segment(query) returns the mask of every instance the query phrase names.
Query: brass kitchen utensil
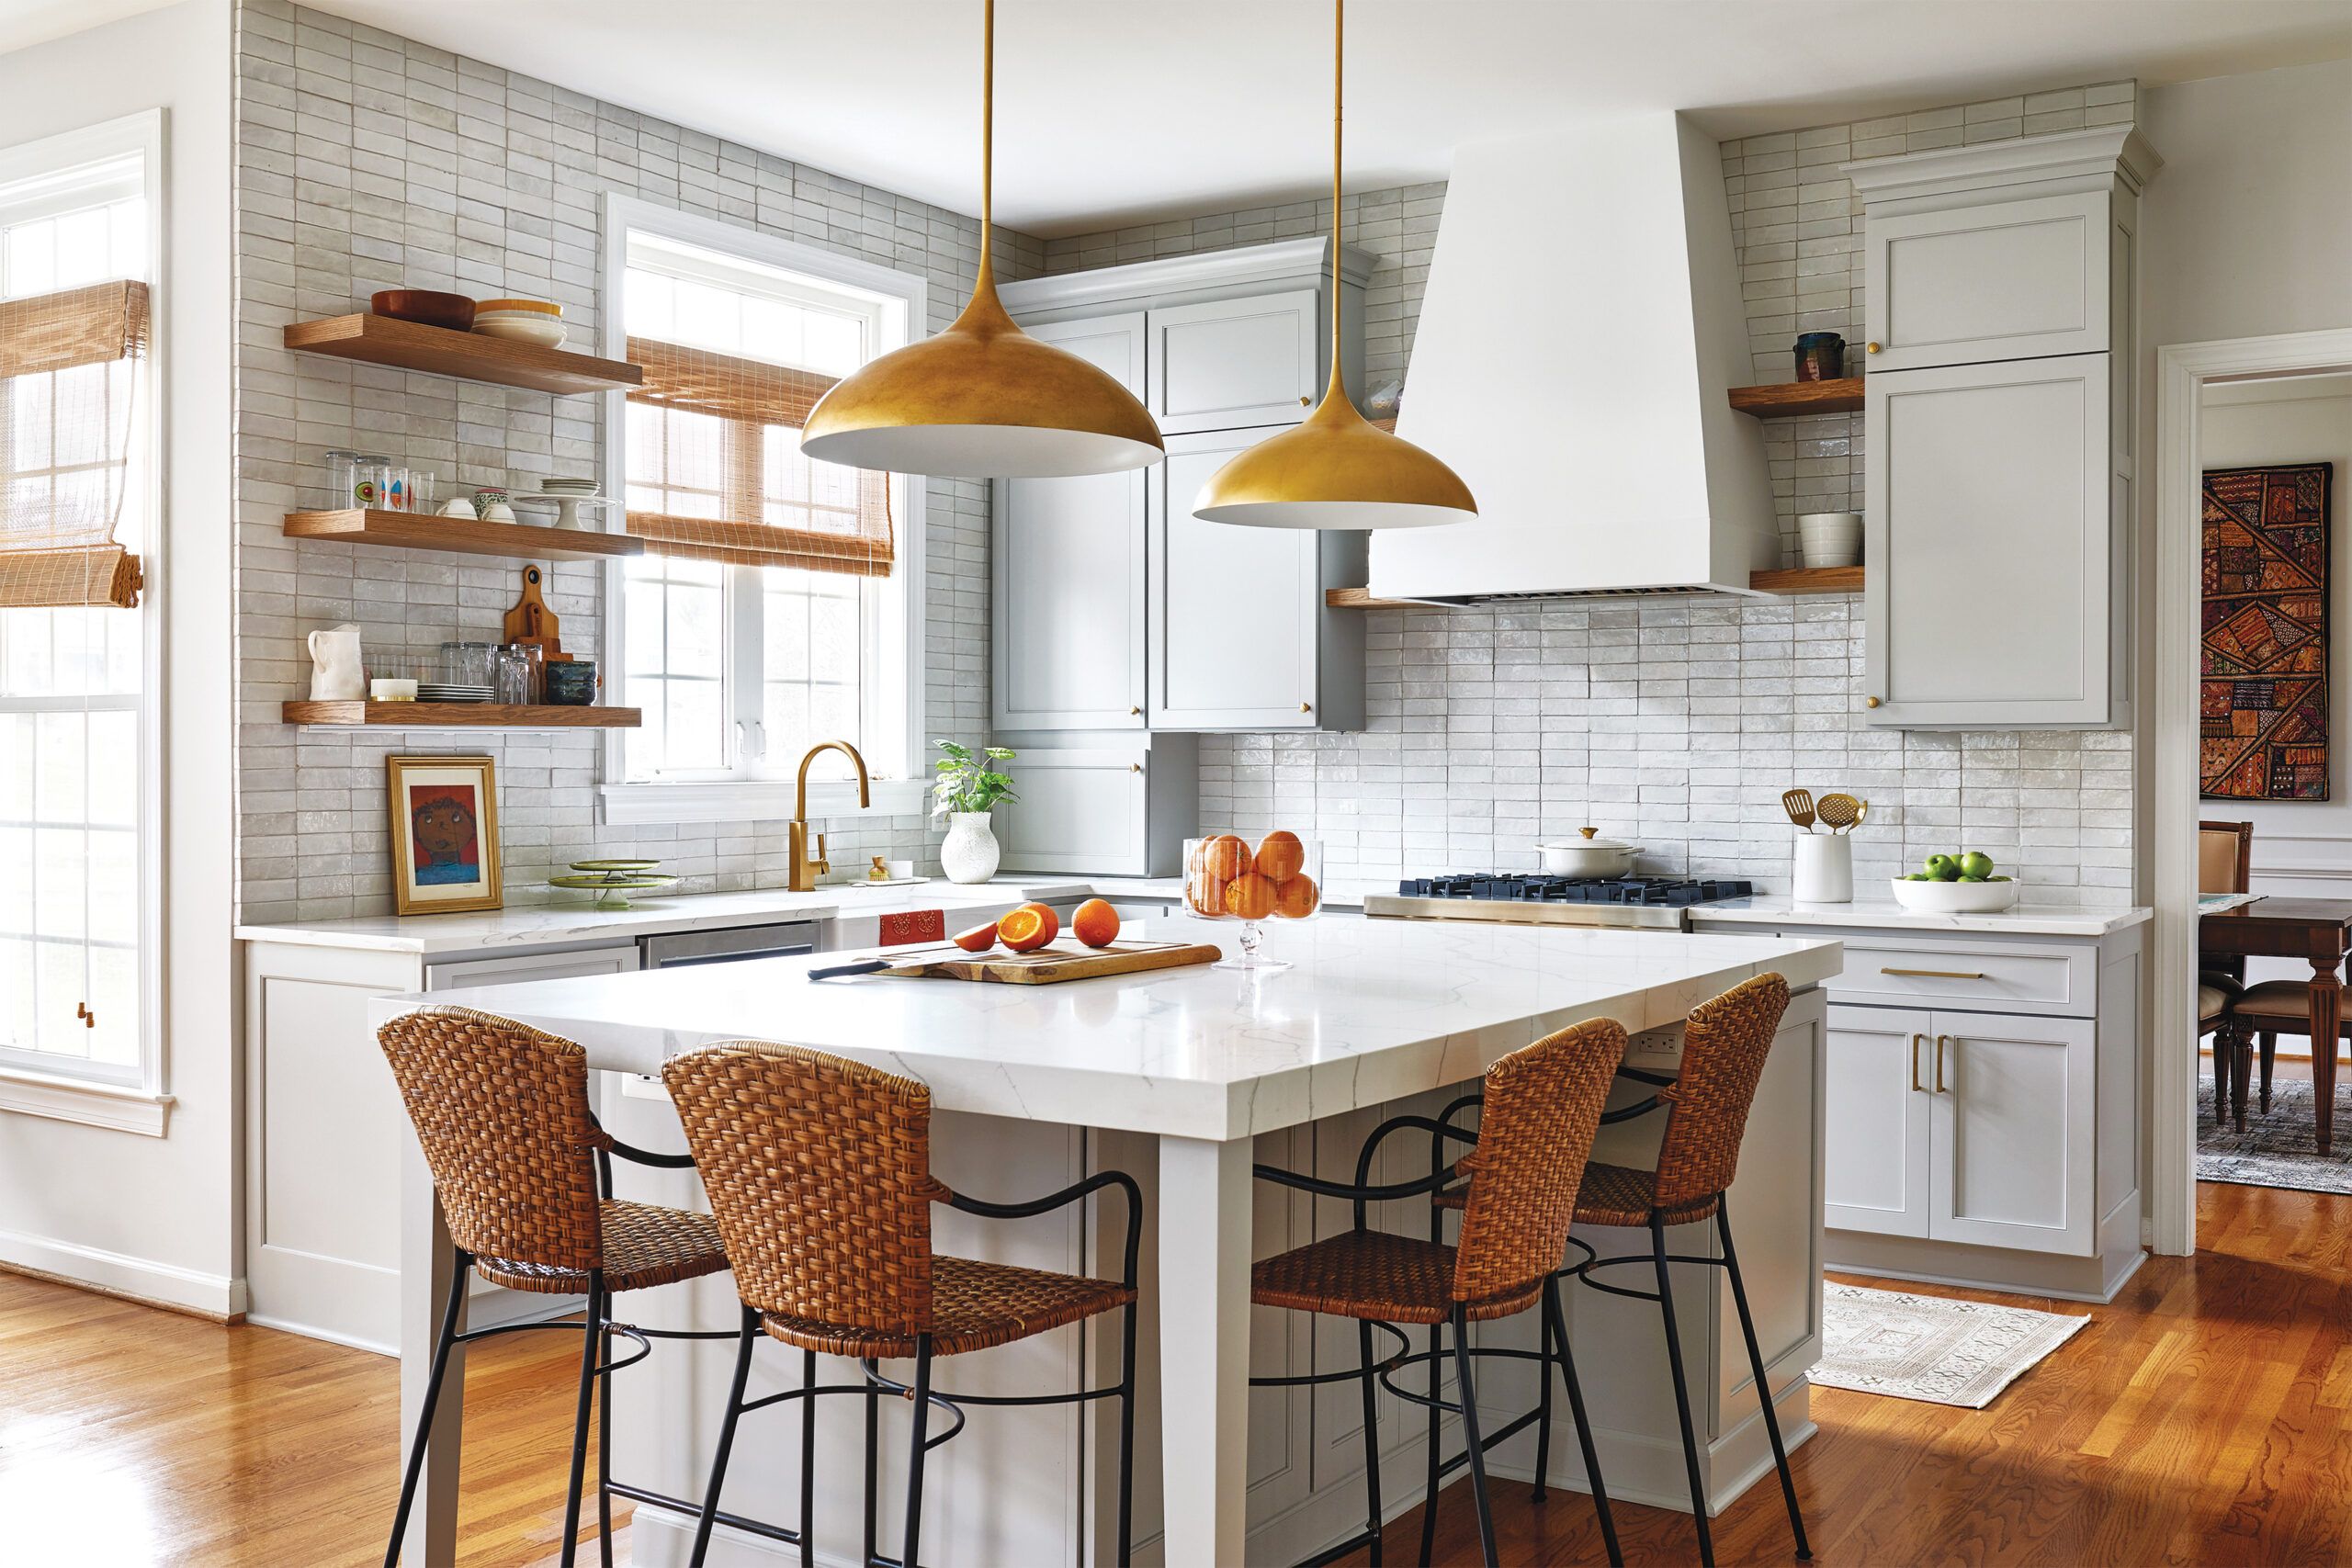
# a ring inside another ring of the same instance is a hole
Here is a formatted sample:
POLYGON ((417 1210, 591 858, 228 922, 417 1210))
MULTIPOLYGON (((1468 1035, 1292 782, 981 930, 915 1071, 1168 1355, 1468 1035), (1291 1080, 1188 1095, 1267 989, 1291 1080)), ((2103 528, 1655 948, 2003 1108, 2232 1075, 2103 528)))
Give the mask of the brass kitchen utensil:
POLYGON ((1812 832, 1816 819, 1815 804, 1809 791, 1803 788, 1792 788, 1783 793, 1781 799, 1785 810, 1792 822, 1806 832, 1812 832))
POLYGON ((1843 794, 1831 794, 1821 797, 1816 806, 1816 820, 1831 829, 1834 833, 1840 833, 1859 825, 1866 809, 1865 804, 1855 797, 1843 794))

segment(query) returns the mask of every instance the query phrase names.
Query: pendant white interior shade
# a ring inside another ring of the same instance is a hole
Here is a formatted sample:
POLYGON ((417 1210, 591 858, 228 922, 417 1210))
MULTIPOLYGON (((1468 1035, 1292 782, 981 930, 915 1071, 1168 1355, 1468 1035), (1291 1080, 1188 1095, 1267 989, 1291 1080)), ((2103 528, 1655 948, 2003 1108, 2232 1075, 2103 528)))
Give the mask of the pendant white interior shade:
POLYGON ((992 231, 993 0, 984 0, 983 167, 979 261, 974 293, 960 317, 943 332, 877 358, 835 386, 810 410, 800 447, 811 458, 865 469, 967 478, 1053 478, 1122 471, 1148 466, 1165 456, 1157 423, 1138 399, 1099 367, 1023 333, 998 298, 989 252, 992 231))

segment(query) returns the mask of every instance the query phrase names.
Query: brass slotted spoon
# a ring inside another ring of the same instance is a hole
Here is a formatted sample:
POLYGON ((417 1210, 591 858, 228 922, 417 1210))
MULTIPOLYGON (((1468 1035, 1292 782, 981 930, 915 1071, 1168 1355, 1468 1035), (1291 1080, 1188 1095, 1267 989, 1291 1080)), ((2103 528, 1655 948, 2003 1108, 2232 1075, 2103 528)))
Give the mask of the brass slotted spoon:
POLYGON ((1821 797, 1816 808, 1816 820, 1831 829, 1834 833, 1842 833, 1860 825, 1866 815, 1868 807, 1867 802, 1843 794, 1832 794, 1821 797))
POLYGON ((1816 818, 1815 802, 1808 790, 1802 788, 1793 788, 1785 792, 1781 797, 1783 807, 1792 821, 1807 833, 1812 833, 1816 818))

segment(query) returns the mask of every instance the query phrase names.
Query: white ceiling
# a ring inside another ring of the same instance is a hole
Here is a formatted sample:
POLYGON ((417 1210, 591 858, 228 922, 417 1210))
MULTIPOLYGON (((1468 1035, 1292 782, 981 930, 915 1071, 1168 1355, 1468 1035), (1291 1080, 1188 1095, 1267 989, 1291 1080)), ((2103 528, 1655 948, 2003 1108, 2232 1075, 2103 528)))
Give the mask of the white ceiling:
MULTIPOLYGON (((2352 55, 2352 6, 2342 0, 1359 0, 1349 9, 1349 185, 1359 189, 1443 177, 1460 141, 1538 130, 1597 113, 1645 108, 1690 109, 1713 134, 1733 137, 2128 76, 2154 85, 2352 55)), ((323 9, 963 212, 977 209, 979 0, 313 0, 323 9)), ((1015 229, 1051 235, 1308 196, 1328 183, 1329 0, 1002 0, 998 16, 998 218, 1015 229)), ((145 0, 0 0, 0 48, 107 10, 137 8, 145 0)))

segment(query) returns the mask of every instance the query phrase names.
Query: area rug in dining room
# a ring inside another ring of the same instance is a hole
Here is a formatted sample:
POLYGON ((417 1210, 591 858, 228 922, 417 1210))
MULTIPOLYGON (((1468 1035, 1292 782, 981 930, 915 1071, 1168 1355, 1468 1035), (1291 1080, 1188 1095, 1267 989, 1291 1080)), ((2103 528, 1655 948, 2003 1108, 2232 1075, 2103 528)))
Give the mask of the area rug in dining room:
POLYGON ((2267 1113, 2249 1108, 2245 1133, 2215 1119, 2214 1078, 2209 1073, 2199 1078, 2197 1175, 2199 1180, 2333 1193, 2352 1193, 2352 1139, 2340 1131, 2347 1125, 2339 1108, 2339 1134, 2329 1155, 2316 1152, 2313 1089, 2309 1079, 2282 1077, 2275 1079, 2271 1108, 2267 1113))
POLYGON ((1984 1408, 2008 1385, 2087 1325, 2089 1316, 2071 1316, 2025 1308, 1872 1289, 1831 1282, 1824 1284, 1823 1357, 1810 1375, 1815 1384, 1974 1409, 1984 1408))

